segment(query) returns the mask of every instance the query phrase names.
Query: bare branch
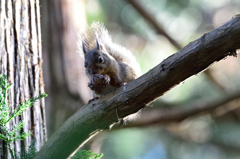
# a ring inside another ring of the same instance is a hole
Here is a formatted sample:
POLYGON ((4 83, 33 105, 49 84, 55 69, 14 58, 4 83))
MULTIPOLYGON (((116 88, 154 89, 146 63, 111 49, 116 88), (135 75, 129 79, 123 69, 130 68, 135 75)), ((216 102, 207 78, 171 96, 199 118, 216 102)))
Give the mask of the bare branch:
POLYGON ((172 88, 191 76, 199 73, 210 66, 212 64, 230 55, 235 55, 236 49, 240 49, 240 14, 222 26, 204 35, 197 40, 189 44, 181 50, 164 60, 157 66, 139 78, 121 87, 115 92, 111 93, 100 99, 84 106, 66 121, 42 148, 35 158, 38 159, 66 158, 81 144, 88 140, 93 133, 103 129, 109 129, 109 126, 118 121, 118 117, 123 118, 130 114, 134 113, 143 108, 150 102, 162 95, 172 88))
POLYGON ((160 23, 158 23, 156 19, 155 19, 153 15, 152 15, 144 9, 144 8, 140 3, 135 1, 136 0, 125 0, 129 3, 146 19, 156 30, 158 34, 160 34, 166 37, 173 46, 178 50, 180 50, 182 48, 180 44, 167 33, 163 28, 160 23))

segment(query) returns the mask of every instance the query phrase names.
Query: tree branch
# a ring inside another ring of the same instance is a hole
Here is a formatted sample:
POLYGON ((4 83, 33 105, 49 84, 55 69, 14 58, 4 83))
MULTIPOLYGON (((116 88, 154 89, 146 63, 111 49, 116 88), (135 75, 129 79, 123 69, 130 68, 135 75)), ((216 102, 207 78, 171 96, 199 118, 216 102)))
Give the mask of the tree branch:
POLYGON ((42 148, 35 158, 38 159, 66 158, 81 144, 88 140, 94 133, 103 129, 109 129, 109 126, 118 121, 118 117, 123 118, 130 114, 134 113, 146 106, 146 104, 152 101, 165 93, 173 87, 191 76, 199 73, 215 62, 227 57, 227 56, 236 54, 236 50, 240 48, 240 14, 222 26, 204 35, 197 40, 189 44, 181 50, 164 60, 157 66, 139 78, 121 87, 115 92, 111 93, 100 99, 84 106, 66 121, 52 136, 46 144, 42 148))
POLYGON ((214 110, 219 107, 224 105, 236 99, 240 98, 240 90, 227 94, 222 95, 222 97, 218 97, 218 98, 211 101, 205 102, 195 102, 188 104, 183 109, 180 105, 181 108, 162 109, 158 108, 152 108, 152 110, 146 111, 143 112, 143 113, 139 119, 133 122, 128 122, 128 124, 123 126, 123 128, 136 127, 140 127, 149 126, 155 124, 166 123, 179 122, 187 118, 197 115, 206 113, 214 110))
MULTIPOLYGON (((136 1, 137 0, 125 0, 134 7, 149 23, 151 25, 154 27, 157 33, 162 35, 166 37, 173 46, 178 50, 180 50, 182 47, 179 43, 166 32, 162 26, 154 17, 154 15, 150 14, 144 7, 141 3, 136 1)), ((223 91, 226 92, 226 91, 221 85, 213 76, 211 73, 210 69, 204 72, 205 74, 209 79, 211 81, 219 88, 223 91)))

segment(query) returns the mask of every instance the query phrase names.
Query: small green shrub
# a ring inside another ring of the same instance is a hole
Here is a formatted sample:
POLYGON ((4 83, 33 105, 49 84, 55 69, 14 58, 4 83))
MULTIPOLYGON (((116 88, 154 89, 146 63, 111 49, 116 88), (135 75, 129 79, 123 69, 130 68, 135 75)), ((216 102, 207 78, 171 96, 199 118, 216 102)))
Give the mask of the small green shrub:
MULTIPOLYGON (((37 153, 35 145, 35 141, 32 141, 31 145, 25 150, 18 154, 15 154, 12 148, 12 143, 17 140, 22 140, 26 138, 30 133, 20 132, 23 127, 24 123, 22 122, 19 123, 13 126, 12 127, 11 129, 7 127, 7 123, 17 116, 22 115, 23 112, 28 108, 32 106, 37 100, 47 96, 48 95, 44 93, 36 97, 32 98, 28 100, 23 103, 19 104, 11 114, 11 108, 7 100, 8 95, 8 91, 11 86, 12 85, 7 82, 7 77, 5 76, 0 75, 0 140, 4 140, 6 145, 5 145, 10 152, 11 155, 13 159, 19 159, 17 158, 26 159, 33 159, 36 154, 37 153)), ((99 159, 104 155, 102 154, 99 155, 93 152, 84 150, 82 150, 75 153, 75 155, 70 159, 99 159)))
MULTIPOLYGON (((13 149, 12 148, 12 143, 17 140, 22 140, 26 138, 30 133, 21 132, 21 128, 22 130, 24 123, 22 122, 17 123, 19 124, 13 125, 11 129, 7 127, 7 123, 17 116, 22 115, 23 111, 32 106, 37 100, 47 96, 48 95, 44 93, 36 97, 32 98, 18 105, 13 112, 12 114, 10 110, 11 109, 9 104, 7 101, 8 94, 8 90, 11 86, 12 85, 7 82, 7 77, 5 76, 0 75, 0 139, 5 141, 5 145, 10 152, 11 155, 13 159, 16 159, 17 157, 14 153, 13 149)), ((28 151, 24 151, 26 155, 28 151)), ((31 148, 32 150, 32 147, 28 147, 31 148)))

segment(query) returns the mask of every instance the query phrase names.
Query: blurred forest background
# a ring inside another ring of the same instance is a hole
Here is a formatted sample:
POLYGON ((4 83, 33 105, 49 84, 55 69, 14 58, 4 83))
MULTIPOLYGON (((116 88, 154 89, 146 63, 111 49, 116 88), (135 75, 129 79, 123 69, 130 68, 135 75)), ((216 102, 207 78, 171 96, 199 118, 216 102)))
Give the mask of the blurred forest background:
MULTIPOLYGON (((163 60, 183 47, 208 32, 220 26, 235 15, 240 13, 240 0, 232 0, 149 0, 130 0, 67 0, 63 1, 51 0, 40 0, 41 6, 43 54, 43 68, 46 92, 49 96, 46 100, 46 109, 48 133, 49 138, 64 121, 86 103, 91 98, 90 91, 87 87, 88 80, 85 74, 83 64, 83 57, 78 54, 77 43, 77 33, 87 25, 89 25, 94 21, 101 21, 109 31, 114 41, 126 47, 133 52, 141 66, 142 71, 144 74, 163 60)), ((203 73, 194 76, 161 97, 140 113, 137 119, 120 129, 106 132, 102 132, 86 143, 82 149, 89 149, 94 152, 104 154, 103 159, 220 159, 240 159, 240 70, 239 57, 230 57, 225 60, 219 62, 203 73), (156 120, 158 116, 166 113, 174 116, 173 112, 179 112, 178 115, 189 109, 194 110, 198 113, 187 114, 182 118, 164 121, 156 120), (199 111, 194 108, 205 106, 207 111, 199 111)))

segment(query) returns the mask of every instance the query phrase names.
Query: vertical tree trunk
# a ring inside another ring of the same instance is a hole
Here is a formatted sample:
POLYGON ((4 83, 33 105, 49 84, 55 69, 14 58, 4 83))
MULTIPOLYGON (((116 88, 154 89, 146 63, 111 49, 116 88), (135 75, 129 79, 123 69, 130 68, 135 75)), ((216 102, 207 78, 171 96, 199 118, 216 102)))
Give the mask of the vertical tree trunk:
POLYGON ((41 0, 41 15, 42 25, 43 47, 43 55, 44 63, 43 67, 46 84, 46 91, 49 96, 46 100, 46 109, 48 136, 49 138, 53 133, 66 119, 72 115, 85 103, 90 99, 90 90, 87 86, 87 77, 86 77, 83 65, 83 58, 81 59, 78 53, 77 44, 78 40, 77 34, 81 28, 86 26, 85 7, 85 0, 71 1, 45 0, 41 0))
MULTIPOLYGON (((14 0, 16 1, 8 0, 1 0, 0 3, 0 74, 4 74, 7 75, 9 83, 13 83, 10 90, 8 99, 12 110, 18 106, 18 104, 34 96, 34 97, 44 92, 44 86, 42 73, 41 34, 40 23, 39 0, 14 0)), ((23 131, 33 133, 23 141, 16 141, 14 144, 14 149, 15 153, 20 151, 26 148, 30 145, 32 140, 35 140, 36 149, 39 150, 46 140, 46 128, 44 99, 41 99, 30 108, 25 111, 22 116, 18 117, 9 123, 9 127, 20 121, 24 121, 24 126, 23 131)), ((1 154, 1 158, 10 158, 9 153, 8 155, 3 142, 0 143, 2 149, 1 154)))

